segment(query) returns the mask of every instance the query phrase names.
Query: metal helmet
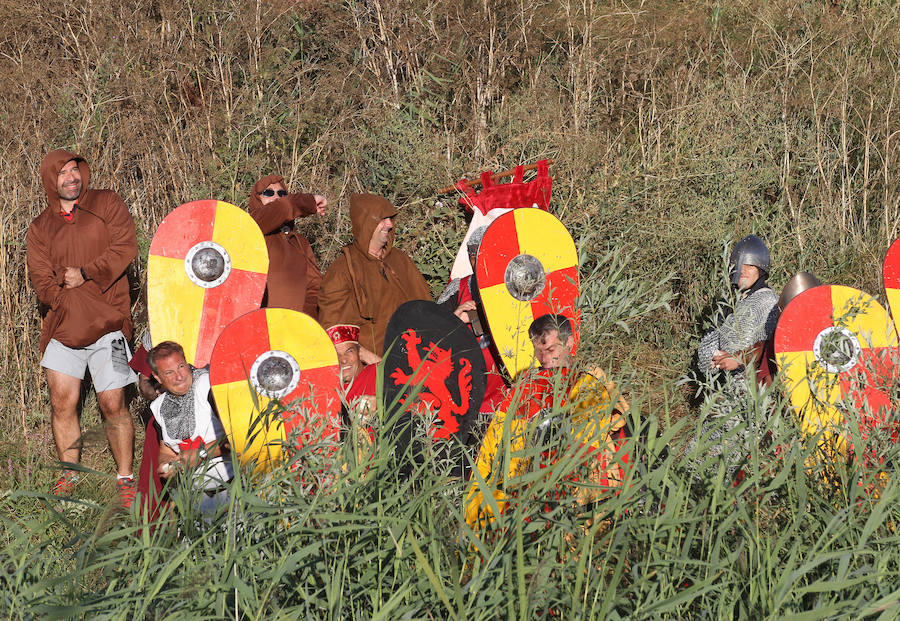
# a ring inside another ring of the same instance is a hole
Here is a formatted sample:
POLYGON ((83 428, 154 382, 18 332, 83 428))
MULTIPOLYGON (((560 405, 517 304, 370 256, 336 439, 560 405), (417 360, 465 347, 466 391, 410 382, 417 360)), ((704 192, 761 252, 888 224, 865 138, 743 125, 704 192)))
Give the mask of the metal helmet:
POLYGON ((818 278, 806 271, 800 271, 793 276, 786 284, 783 289, 778 302, 778 306, 779 310, 783 311, 790 301, 802 292, 821 284, 818 278))
POLYGON ((758 236, 750 235, 736 243, 731 254, 729 262, 730 278, 732 284, 736 286, 739 282, 742 265, 751 265, 760 269, 763 277, 768 275, 770 268, 770 253, 764 242, 758 236))

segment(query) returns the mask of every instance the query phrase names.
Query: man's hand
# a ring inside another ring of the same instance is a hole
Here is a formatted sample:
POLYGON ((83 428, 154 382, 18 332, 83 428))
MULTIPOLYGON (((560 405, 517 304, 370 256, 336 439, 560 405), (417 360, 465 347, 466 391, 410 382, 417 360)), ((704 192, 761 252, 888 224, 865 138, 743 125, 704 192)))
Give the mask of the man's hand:
POLYGON ((371 364, 376 364, 381 361, 381 357, 364 347, 360 346, 360 350, 359 355, 361 361, 368 365, 371 364))
POLYGON ((471 320, 467 312, 468 311, 475 311, 476 305, 474 301, 470 300, 465 302, 464 302, 458 306, 454 313, 459 319, 465 323, 471 323, 471 320))
POLYGON ((154 401, 162 392, 150 379, 142 375, 138 375, 138 391, 141 396, 148 401, 154 401))
POLYGON ((740 360, 731 354, 721 350, 717 350, 712 358, 711 365, 713 368, 730 371, 738 369, 742 364, 740 360))
POLYGON ((197 466, 201 461, 198 454, 198 449, 186 449, 174 455, 172 460, 162 462, 156 471, 162 479, 167 479, 185 469, 197 466))
POLYGON ((376 412, 376 396, 372 395, 366 395, 362 397, 362 406, 361 408, 363 416, 367 416, 372 414, 376 412))
POLYGON ((66 267, 64 275, 64 288, 69 289, 78 287, 84 284, 85 281, 82 275, 80 268, 74 267, 66 267))
POLYGON ((157 469, 157 472, 162 479, 168 479, 180 471, 181 466, 177 459, 173 461, 162 462, 157 469))
POLYGON ((314 198, 316 206, 317 215, 321 216, 324 215, 327 204, 327 200, 324 196, 320 195, 314 195, 314 198))
POLYGON ((177 459, 182 466, 189 468, 196 467, 201 461, 198 447, 193 449, 184 449, 178 454, 177 459))

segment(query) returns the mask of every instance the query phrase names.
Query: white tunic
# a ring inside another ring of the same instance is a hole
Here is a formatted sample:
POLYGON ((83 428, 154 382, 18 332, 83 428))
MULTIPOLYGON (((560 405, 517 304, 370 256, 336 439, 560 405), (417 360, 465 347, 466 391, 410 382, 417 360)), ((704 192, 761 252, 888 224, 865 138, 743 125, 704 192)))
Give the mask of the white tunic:
MULTIPOLYGON (((190 437, 182 438, 172 437, 161 412, 164 400, 173 398, 167 393, 162 394, 150 404, 151 410, 162 432, 161 440, 177 454, 186 449, 195 448, 225 437, 225 432, 219 419, 209 402, 210 390, 209 373, 204 370, 194 370, 193 398, 194 427, 190 437)), ((213 489, 222 485, 233 477, 233 470, 230 458, 225 460, 221 455, 209 459, 198 467, 194 474, 194 484, 202 489, 213 489)))

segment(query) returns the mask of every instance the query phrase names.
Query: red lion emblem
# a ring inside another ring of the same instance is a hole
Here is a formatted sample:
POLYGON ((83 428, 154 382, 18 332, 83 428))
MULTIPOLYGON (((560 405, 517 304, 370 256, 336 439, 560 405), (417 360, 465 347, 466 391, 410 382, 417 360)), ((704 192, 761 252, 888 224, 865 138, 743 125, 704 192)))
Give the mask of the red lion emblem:
MULTIPOLYGON (((461 358, 461 369, 458 376, 461 404, 455 403, 446 383, 453 371, 452 350, 441 348, 430 341, 423 360, 417 347, 423 342, 413 329, 408 329, 400 336, 406 344, 408 362, 412 374, 408 374, 398 368, 390 374, 395 386, 406 384, 423 384, 423 389, 418 395, 420 408, 430 408, 435 411, 442 424, 430 430, 434 438, 446 439, 459 430, 459 418, 468 413, 472 386, 471 363, 467 358, 461 358)), ((400 403, 406 403, 404 397, 400 403)))

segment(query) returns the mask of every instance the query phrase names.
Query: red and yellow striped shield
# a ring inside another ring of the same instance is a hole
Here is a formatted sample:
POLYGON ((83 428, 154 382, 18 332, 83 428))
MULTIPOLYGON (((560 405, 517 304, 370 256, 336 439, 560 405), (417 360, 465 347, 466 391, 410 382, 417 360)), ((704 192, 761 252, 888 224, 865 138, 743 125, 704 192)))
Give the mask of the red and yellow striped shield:
POLYGON ((885 309, 868 294, 850 287, 835 285, 815 287, 803 292, 791 301, 781 315, 775 335, 775 348, 778 365, 782 369, 793 406, 801 413, 803 430, 812 434, 823 430, 827 439, 841 434, 845 419, 840 404, 846 400, 862 413, 861 430, 864 434, 866 430, 884 423, 892 404, 885 386, 894 373, 893 351, 897 346, 897 338, 889 323, 885 309), (868 405, 870 416, 865 413, 864 405, 868 405))
POLYGON ((574 307, 579 290, 578 259, 575 244, 563 224, 550 213, 537 209, 516 209, 497 218, 487 230, 480 247, 476 268, 479 291, 492 336, 508 373, 514 377, 521 371, 532 366, 534 359, 533 347, 528 336, 528 327, 534 319, 548 313, 563 314, 579 323, 580 316, 574 307))
POLYGON ((305 442, 338 437, 340 426, 339 370, 336 351, 330 338, 317 322, 307 315, 290 309, 268 308, 247 313, 227 326, 215 344, 210 367, 210 382, 219 413, 233 449, 240 454, 242 463, 254 460, 263 469, 282 458, 282 447, 293 433, 297 433, 297 447, 305 442), (292 409, 274 420, 268 420, 260 414, 274 398, 292 409))
POLYGON ((900 297, 900 239, 896 239, 892 244, 888 250, 883 265, 883 282, 890 311, 896 331, 900 332, 900 297))
POLYGON ((184 204, 174 210, 160 224, 150 246, 148 264, 148 310, 151 335, 155 344, 169 339, 182 345, 188 362, 198 367, 207 365, 217 338, 226 325, 243 314, 259 307, 265 289, 268 266, 267 248, 261 231, 249 214, 229 203, 213 200, 203 200, 184 204))

